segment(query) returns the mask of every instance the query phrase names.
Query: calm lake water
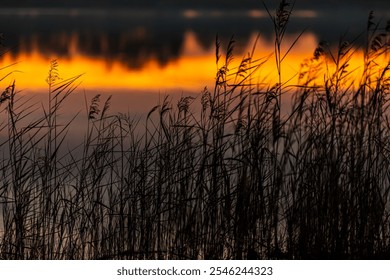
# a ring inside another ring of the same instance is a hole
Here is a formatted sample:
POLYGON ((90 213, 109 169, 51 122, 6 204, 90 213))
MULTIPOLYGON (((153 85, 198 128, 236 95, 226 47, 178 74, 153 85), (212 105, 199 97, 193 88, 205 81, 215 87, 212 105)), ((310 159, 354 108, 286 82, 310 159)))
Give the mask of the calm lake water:
MULTIPOLYGON (((8 78, 2 81, 2 86, 6 87, 12 80, 16 80, 17 89, 25 93, 47 93, 46 79, 51 59, 58 59, 60 77, 67 78, 83 73, 78 91, 84 93, 89 97, 99 93, 105 95, 115 94, 112 103, 114 110, 123 111, 143 112, 156 104, 158 95, 168 95, 197 94, 206 86, 212 86, 216 70, 215 59, 215 40, 217 33, 224 49, 233 35, 236 43, 235 58, 238 62, 251 48, 259 35, 255 56, 260 59, 273 53, 273 33, 272 24, 265 9, 232 11, 179 9, 158 11, 151 9, 134 10, 74 9, 38 9, 10 8, 0 10, 0 23, 7 52, 1 56, 2 76, 12 72, 8 78)), ((298 8, 293 13, 285 40, 286 46, 292 43, 301 31, 306 30, 286 61, 286 77, 295 75, 303 59, 311 56, 319 41, 324 40, 336 45, 344 34, 344 40, 351 40, 365 31, 369 8, 358 6, 347 8, 329 7, 321 10, 298 8)), ((390 18, 390 4, 376 11, 376 17, 384 22, 390 18)), ((263 70, 262 75, 269 76, 276 72, 272 58, 263 70)), ((72 106, 69 110, 83 110, 86 106, 81 102, 73 102, 80 106, 72 106)))

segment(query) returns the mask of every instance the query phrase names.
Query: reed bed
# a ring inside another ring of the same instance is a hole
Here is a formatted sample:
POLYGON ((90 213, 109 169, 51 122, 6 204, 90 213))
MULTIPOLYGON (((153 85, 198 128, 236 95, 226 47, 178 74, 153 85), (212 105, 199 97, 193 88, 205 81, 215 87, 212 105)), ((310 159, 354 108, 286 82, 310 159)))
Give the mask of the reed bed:
POLYGON ((1 134, 7 136, 1 144, 0 177, 0 259, 329 259, 366 259, 390 257, 389 192, 390 188, 389 57, 390 24, 383 28, 376 24, 371 13, 368 21, 364 61, 358 78, 348 64, 358 46, 341 41, 336 51, 322 41, 311 58, 303 63, 295 85, 283 79, 283 60, 293 46, 282 53, 283 37, 293 8, 283 0, 275 13, 269 12, 275 28, 275 57, 278 80, 265 86, 256 82, 264 61, 248 54, 237 67, 233 65, 234 41, 230 43, 224 52, 216 39, 216 58, 218 69, 213 89, 206 89, 196 98, 183 96, 176 105, 167 98, 149 112, 144 123, 125 114, 109 114, 110 98, 102 103, 98 94, 89 103, 85 135, 77 147, 69 148, 66 144, 71 123, 58 123, 61 107, 76 87, 79 76, 63 81, 59 79, 58 66, 55 61, 51 64, 48 80, 49 94, 47 107, 38 109, 18 95, 14 83, 1 94, 1 134), (282 106, 283 98, 291 98, 287 109, 282 106), (38 110, 42 110, 42 117, 29 117, 38 110))

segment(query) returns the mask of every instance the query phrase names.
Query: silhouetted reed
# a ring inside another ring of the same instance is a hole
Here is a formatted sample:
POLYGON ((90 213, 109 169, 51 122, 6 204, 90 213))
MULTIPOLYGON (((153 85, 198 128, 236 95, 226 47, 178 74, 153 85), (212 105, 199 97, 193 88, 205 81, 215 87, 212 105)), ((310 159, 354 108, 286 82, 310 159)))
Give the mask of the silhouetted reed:
POLYGON ((101 107, 99 94, 91 100, 87 113, 85 135, 77 147, 69 148, 66 143, 71 122, 63 124, 57 121, 61 106, 73 91, 80 76, 65 80, 59 79, 58 64, 53 61, 48 75, 49 99, 40 118, 28 118, 41 109, 18 95, 13 83, 0 96, 2 113, 1 134, 7 136, 1 145, 0 178, 0 259, 312 259, 358 259, 390 257, 389 195, 390 181, 389 69, 389 23, 383 30, 377 26, 371 13, 368 21, 367 38, 361 76, 348 64, 358 47, 341 40, 336 52, 323 41, 302 65, 297 84, 287 83, 282 75, 283 60, 295 43, 283 54, 280 47, 292 9, 287 1, 282 1, 275 14, 269 12, 275 26, 275 55, 278 80, 266 87, 256 84, 258 71, 267 59, 255 59, 253 52, 244 57, 238 66, 233 64, 234 42, 230 43, 223 54, 217 37, 216 50, 217 70, 215 86, 211 91, 207 88, 196 98, 183 96, 176 105, 166 97, 148 113, 144 124, 125 114, 109 114, 110 98, 101 107), (282 107, 282 98, 292 97, 287 109, 282 107))

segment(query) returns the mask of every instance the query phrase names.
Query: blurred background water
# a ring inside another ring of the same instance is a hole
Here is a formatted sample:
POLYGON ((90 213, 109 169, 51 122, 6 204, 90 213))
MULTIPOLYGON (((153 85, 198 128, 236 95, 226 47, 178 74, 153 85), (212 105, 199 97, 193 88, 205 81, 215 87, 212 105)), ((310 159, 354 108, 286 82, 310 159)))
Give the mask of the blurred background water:
MULTIPOLYGON (((235 59, 240 60, 252 47, 258 35, 257 57, 264 57, 272 53, 274 33, 269 15, 261 2, 248 0, 244 1, 198 1, 191 3, 184 1, 170 1, 156 0, 139 3, 135 1, 30 1, 21 1, 4 1, 0 9, 0 23, 5 51, 1 57, 2 75, 12 74, 2 83, 4 88, 14 79, 18 89, 25 93, 46 93, 46 78, 51 60, 57 58, 61 77, 66 78, 82 73, 80 89, 85 93, 92 95, 97 93, 121 95, 113 100, 113 104, 120 110, 144 111, 156 102, 156 94, 180 95, 185 94, 197 94, 206 86, 212 86, 216 69, 215 60, 215 44, 217 33, 223 49, 233 36, 235 43, 235 59)), ((296 2, 286 36, 286 47, 304 30, 302 37, 292 53, 290 69, 296 72, 303 59, 311 56, 318 42, 325 40, 336 46, 340 40, 353 40, 359 37, 358 44, 363 44, 368 14, 373 10, 377 19, 383 22, 390 18, 390 4, 386 1, 329 1, 322 3, 303 0, 296 2)), ((276 8, 277 1, 264 1, 271 11, 276 8)), ((275 72, 275 66, 271 62, 268 72, 275 72)))

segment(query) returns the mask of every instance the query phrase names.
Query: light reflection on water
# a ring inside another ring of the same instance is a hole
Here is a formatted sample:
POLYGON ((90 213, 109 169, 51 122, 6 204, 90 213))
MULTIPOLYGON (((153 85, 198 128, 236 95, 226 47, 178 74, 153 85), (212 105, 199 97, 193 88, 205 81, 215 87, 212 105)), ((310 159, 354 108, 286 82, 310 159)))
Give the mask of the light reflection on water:
MULTIPOLYGON (((265 58, 274 51, 272 24, 265 10, 220 11, 216 10, 171 10, 158 11, 150 9, 141 10, 65 9, 21 9, 0 9, 0 26, 4 27, 5 44, 10 50, 0 58, 2 67, 18 63, 1 71, 2 76, 14 71, 3 83, 4 87, 15 78, 18 89, 25 93, 41 91, 45 92, 47 86, 45 82, 51 59, 58 59, 60 75, 65 79, 84 72, 79 88, 81 92, 115 92, 119 99, 132 92, 143 92, 173 94, 199 93, 205 86, 212 87, 216 70, 215 59, 215 39, 217 33, 224 49, 234 33, 236 64, 250 51, 259 33, 255 58, 265 58)), ((319 41, 326 40, 336 44, 343 32, 347 31, 351 33, 350 39, 365 30, 367 11, 351 10, 351 17, 345 17, 345 13, 337 10, 329 21, 329 14, 314 10, 295 10, 293 14, 285 40, 285 51, 303 29, 307 29, 284 62, 285 79, 293 81, 303 60, 311 56, 319 41)), ((259 72, 259 81, 274 81, 276 71, 273 57, 259 72)), ((379 11, 386 15, 388 11, 379 11)))
MULTIPOLYGON (((184 39, 177 59, 169 61, 164 65, 159 64, 158 59, 152 57, 143 59, 143 67, 130 68, 123 65, 120 60, 108 61, 101 57, 93 58, 78 52, 74 41, 70 41, 72 56, 58 59, 60 75, 65 79, 78 74, 84 73, 80 87, 84 89, 99 89, 110 90, 127 89, 161 91, 176 89, 192 92, 199 92, 206 86, 212 87, 217 68, 214 50, 203 48, 195 34, 189 31, 184 35, 184 39)), ((5 54, 3 58, 3 65, 9 65, 16 61, 18 63, 11 68, 22 71, 13 73, 11 77, 17 81, 18 88, 25 90, 43 88, 47 87, 45 80, 47 75, 50 58, 41 54, 35 49, 28 53, 21 53, 14 57, 10 54, 5 54)), ((299 65, 303 60, 311 55, 317 44, 317 39, 314 34, 308 33, 302 36, 294 51, 286 58, 286 66, 285 71, 289 78, 293 77, 299 69, 299 65)), ((260 36, 257 40, 258 47, 253 57, 265 60, 273 51, 273 45, 264 38, 260 36)), ((249 39, 246 47, 241 46, 242 50, 234 53, 236 67, 246 53, 250 52, 256 40, 256 33, 249 39)), ((275 79, 275 68, 273 59, 269 59, 263 67, 262 74, 269 79, 275 79)), ((286 44, 289 45, 293 43, 295 35, 286 36, 286 44)))

